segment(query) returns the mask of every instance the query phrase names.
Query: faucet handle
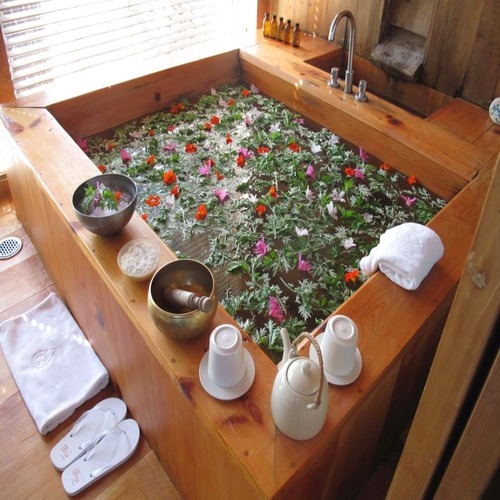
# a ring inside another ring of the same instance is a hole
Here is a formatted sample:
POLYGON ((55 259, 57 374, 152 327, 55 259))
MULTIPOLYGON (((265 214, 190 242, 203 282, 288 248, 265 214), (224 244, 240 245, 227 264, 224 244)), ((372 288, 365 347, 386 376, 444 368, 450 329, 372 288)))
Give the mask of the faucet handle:
POLYGON ((328 86, 334 88, 338 88, 340 87, 340 83, 338 82, 338 78, 339 68, 335 67, 332 67, 330 73, 330 78, 328 82, 328 86))
POLYGON ((360 80, 359 83, 358 88, 358 92, 355 96, 355 100, 362 102, 365 102, 369 99, 366 95, 366 91, 367 81, 365 80, 360 80))

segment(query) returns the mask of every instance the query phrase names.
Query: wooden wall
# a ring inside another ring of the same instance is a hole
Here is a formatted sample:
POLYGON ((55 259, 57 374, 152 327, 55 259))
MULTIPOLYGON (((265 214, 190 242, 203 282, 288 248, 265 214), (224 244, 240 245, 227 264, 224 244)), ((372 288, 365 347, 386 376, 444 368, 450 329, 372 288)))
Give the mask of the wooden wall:
MULTIPOLYGON (((421 6, 420 16, 429 25, 424 66, 420 82, 453 97, 460 97, 486 108, 494 98, 500 96, 500 31, 497 26, 500 15, 500 0, 433 0, 406 0, 405 4, 413 4, 408 10, 409 20, 421 6), (427 15, 423 15, 422 10, 427 10, 427 15)), ((404 24, 398 7, 401 2, 386 0, 269 0, 260 2, 260 9, 267 7, 270 12, 299 23, 303 31, 326 39, 330 25, 335 15, 342 10, 347 9, 353 13, 356 21, 357 31, 355 51, 358 56, 368 59, 372 51, 379 41, 384 28, 383 21, 390 17, 386 12, 392 4, 392 16, 398 18, 404 24)))

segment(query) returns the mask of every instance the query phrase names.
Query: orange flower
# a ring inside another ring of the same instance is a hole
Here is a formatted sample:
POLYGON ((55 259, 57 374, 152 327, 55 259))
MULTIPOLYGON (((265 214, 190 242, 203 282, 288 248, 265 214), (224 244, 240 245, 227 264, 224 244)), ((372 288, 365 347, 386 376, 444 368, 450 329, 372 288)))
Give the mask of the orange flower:
POLYGON ((179 185, 175 185, 170 191, 170 194, 174 196, 177 199, 179 196, 179 185))
POLYGON ((392 167, 387 163, 382 163, 384 164, 380 165, 380 169, 388 172, 390 171, 392 167))
POLYGON ((155 161, 155 156, 156 155, 152 154, 145 160, 147 164, 151 166, 154 165, 155 161))
POLYGON ((295 142, 290 143, 288 147, 292 152, 300 152, 300 148, 301 149, 298 143, 294 141, 295 142))
POLYGON ((354 169, 350 167, 346 167, 345 170, 346 175, 354 177, 356 173, 355 169, 354 169))
POLYGON ((271 186, 270 191, 269 189, 269 194, 272 198, 276 198, 277 196, 277 194, 275 186, 271 186))
POLYGON ((100 164, 96 167, 102 172, 100 173, 105 173, 107 169, 105 168, 107 167, 101 164, 100 164))
POLYGON ((222 174, 217 170, 215 171, 216 175, 216 176, 219 181, 223 179, 224 179, 224 175, 222 174))
POLYGON ((238 166, 240 167, 244 167, 246 163, 245 156, 243 154, 239 154, 236 160, 238 166))
POLYGON ((149 132, 149 136, 151 136, 151 137, 155 135, 155 131, 152 129, 150 129, 149 132))
POLYGON ((258 146, 257 150, 259 154, 266 154, 270 152, 270 148, 266 146, 258 146))
POLYGON ((264 205, 261 204, 257 206, 255 210, 258 216, 261 217, 264 215, 267 209, 266 208, 264 205))
POLYGON ((210 123, 213 125, 218 125, 220 122, 220 120, 218 116, 214 115, 210 118, 210 123))
POLYGON ((211 123, 207 122, 206 122, 204 126, 204 129, 209 132, 212 130, 212 126, 211 123))
POLYGON ((345 281, 346 283, 350 282, 355 283, 357 278, 359 274, 359 270, 355 269, 357 270, 355 270, 348 272, 345 273, 345 281))
POLYGON ((108 142, 107 145, 107 151, 110 152, 116 145, 116 143, 110 142, 108 142))
POLYGON ((230 98, 227 102, 227 106, 233 106, 235 104, 235 100, 232 98, 230 98))
POLYGON ((416 183, 417 181, 417 180, 416 176, 412 176, 410 177, 409 177, 407 181, 409 185, 412 185, 416 183))
POLYGON ((117 191, 115 194, 115 199, 118 203, 120 199, 122 194, 120 191, 117 191))
POLYGON ((146 221, 147 221, 148 217, 148 214, 146 213, 142 213, 141 216, 142 219, 146 221))
POLYGON ((247 97, 251 95, 251 91, 247 89, 243 89, 245 90, 242 90, 241 94, 243 97, 247 97))
POLYGON ((156 195, 149 195, 149 196, 145 201, 146 204, 151 207, 158 206, 160 202, 160 196, 156 195))
POLYGON ((172 114, 176 114, 185 109, 183 104, 181 103, 179 103, 171 107, 170 112, 172 114))
POLYGON ((232 139, 229 133, 227 133, 226 136, 226 144, 228 144, 232 143, 232 139))
POLYGON ((167 170, 163 175, 163 181, 168 185, 174 184, 177 180, 177 178, 175 172, 172 170, 167 170))
POLYGON ((206 216, 207 216, 207 212, 206 208, 204 204, 200 204, 197 211, 196 216, 195 215, 196 220, 205 220, 206 216))
POLYGON ((186 143, 185 149, 186 153, 192 154, 197 152, 197 147, 196 145, 192 143, 188 143, 187 145, 186 143))

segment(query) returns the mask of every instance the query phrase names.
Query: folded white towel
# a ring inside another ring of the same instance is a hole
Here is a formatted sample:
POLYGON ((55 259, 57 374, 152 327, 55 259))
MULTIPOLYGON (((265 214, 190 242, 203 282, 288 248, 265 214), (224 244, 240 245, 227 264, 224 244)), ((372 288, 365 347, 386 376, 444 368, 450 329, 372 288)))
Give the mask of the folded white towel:
POLYGON ((32 309, 21 315, 0 323, 0 338, 4 355, 22 396, 41 434, 45 434, 67 419, 79 406, 102 390, 108 384, 109 375, 69 311, 55 293, 51 293, 48 297, 32 309))
POLYGON ((378 269, 395 283, 407 290, 416 290, 434 265, 443 255, 444 249, 441 239, 434 231, 426 226, 415 223, 404 223, 386 231, 380 238, 379 244, 371 250, 369 255, 361 259, 360 268, 365 277, 372 274, 378 269))

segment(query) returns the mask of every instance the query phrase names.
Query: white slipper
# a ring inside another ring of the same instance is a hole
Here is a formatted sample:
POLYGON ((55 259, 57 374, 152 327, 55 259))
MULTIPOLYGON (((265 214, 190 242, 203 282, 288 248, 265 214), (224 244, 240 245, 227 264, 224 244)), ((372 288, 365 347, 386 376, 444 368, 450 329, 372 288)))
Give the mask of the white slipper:
POLYGON ((127 412, 127 408, 124 402, 118 398, 108 398, 98 403, 90 410, 84 413, 75 423, 71 431, 56 444, 49 454, 55 469, 62 470, 83 455, 92 443, 95 440, 107 429, 112 428, 124 419, 127 412))
POLYGON ((116 426, 103 432, 101 436, 88 450, 84 455, 64 470, 62 474, 62 483, 66 493, 70 496, 76 495, 89 486, 128 460, 133 454, 138 446, 140 435, 140 430, 136 421, 132 419, 125 419, 116 426))

